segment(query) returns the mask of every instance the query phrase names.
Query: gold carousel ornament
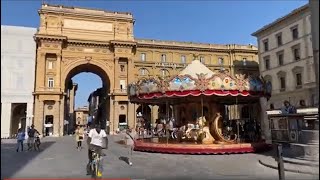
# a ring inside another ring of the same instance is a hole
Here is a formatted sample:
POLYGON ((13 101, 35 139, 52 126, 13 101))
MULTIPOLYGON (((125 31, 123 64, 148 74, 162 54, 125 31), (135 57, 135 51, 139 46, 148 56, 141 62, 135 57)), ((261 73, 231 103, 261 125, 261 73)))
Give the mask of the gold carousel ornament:
POLYGON ((129 85, 128 92, 131 103, 150 105, 166 106, 164 122, 160 122, 164 136, 160 136, 155 133, 147 137, 139 138, 135 141, 134 150, 156 152, 186 154, 206 154, 237 153, 254 152, 258 150, 268 149, 269 146, 261 139, 261 135, 258 134, 255 142, 250 141, 246 138, 252 124, 259 122, 259 110, 260 104, 259 97, 271 97, 271 84, 258 77, 239 75, 232 76, 225 72, 215 73, 198 60, 195 60, 176 76, 163 78, 157 77, 145 78, 129 85), (246 107, 249 115, 244 117, 236 117, 235 114, 239 114, 239 108, 232 108, 239 105, 246 107), (172 114, 169 113, 169 106, 173 107, 172 114))

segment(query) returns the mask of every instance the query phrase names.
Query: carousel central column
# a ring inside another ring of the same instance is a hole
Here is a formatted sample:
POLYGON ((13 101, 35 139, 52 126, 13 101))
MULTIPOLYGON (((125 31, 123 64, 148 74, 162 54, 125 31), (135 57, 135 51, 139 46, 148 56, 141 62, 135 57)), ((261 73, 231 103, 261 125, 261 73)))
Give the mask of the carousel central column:
POLYGON ((155 125, 155 123, 158 118, 158 114, 159 106, 152 106, 152 114, 151 123, 153 128, 155 125))

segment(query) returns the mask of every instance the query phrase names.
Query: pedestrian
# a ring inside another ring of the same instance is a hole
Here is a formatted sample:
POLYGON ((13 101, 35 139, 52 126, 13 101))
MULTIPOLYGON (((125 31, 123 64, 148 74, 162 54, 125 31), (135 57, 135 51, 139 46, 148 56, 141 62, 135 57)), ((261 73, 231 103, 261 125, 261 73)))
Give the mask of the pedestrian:
POLYGON ((36 150, 35 141, 35 137, 36 135, 40 135, 40 133, 35 129, 33 124, 32 124, 30 129, 28 131, 28 143, 27 141, 28 145, 28 150, 31 150, 33 147, 35 151, 36 150))
POLYGON ((21 151, 23 151, 23 143, 25 139, 25 132, 21 129, 23 128, 19 128, 18 130, 17 139, 17 147, 16 152, 19 152, 20 145, 21 147, 21 151))
POLYGON ((84 129, 79 125, 78 125, 76 130, 75 132, 77 144, 77 149, 80 151, 82 148, 82 142, 84 138, 84 129))

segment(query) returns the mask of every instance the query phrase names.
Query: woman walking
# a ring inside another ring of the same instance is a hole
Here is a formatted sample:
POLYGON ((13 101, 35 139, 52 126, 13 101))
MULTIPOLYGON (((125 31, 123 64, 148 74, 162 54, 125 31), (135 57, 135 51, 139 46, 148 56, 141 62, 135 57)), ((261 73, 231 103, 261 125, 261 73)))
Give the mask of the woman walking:
POLYGON ((77 149, 80 151, 82 148, 82 142, 84 138, 84 130, 81 126, 77 126, 77 128, 75 132, 77 144, 77 149))

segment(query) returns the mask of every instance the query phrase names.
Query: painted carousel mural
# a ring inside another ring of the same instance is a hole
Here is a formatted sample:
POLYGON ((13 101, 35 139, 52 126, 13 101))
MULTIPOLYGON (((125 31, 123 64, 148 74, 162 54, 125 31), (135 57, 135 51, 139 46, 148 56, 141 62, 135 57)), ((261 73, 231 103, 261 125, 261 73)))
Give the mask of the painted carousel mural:
POLYGON ((141 79, 127 87, 131 103, 141 104, 144 106, 156 105, 160 107, 165 107, 164 115, 157 119, 156 124, 150 131, 143 130, 143 126, 138 128, 139 136, 135 141, 134 150, 141 151, 187 154, 207 154, 238 153, 253 152, 266 149, 268 147, 261 138, 260 119, 260 109, 259 98, 264 97, 270 97, 271 93, 271 84, 258 77, 239 75, 232 76, 225 72, 216 73, 210 70, 198 60, 195 60, 176 76, 163 78, 159 77, 153 77, 141 79), (237 109, 233 107, 242 107, 237 109))

